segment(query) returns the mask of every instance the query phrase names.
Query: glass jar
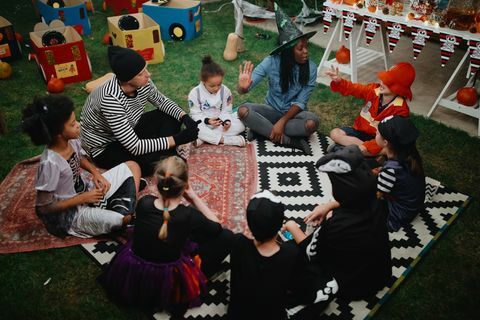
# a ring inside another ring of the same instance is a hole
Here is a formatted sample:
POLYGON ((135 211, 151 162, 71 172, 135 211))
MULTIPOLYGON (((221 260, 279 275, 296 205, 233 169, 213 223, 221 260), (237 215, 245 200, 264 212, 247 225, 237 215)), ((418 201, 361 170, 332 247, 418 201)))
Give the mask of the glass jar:
POLYGON ((444 18, 444 22, 446 26, 452 29, 465 31, 470 29, 471 27, 475 25, 475 18, 477 9, 480 2, 479 0, 450 0, 448 4, 446 12, 444 18))

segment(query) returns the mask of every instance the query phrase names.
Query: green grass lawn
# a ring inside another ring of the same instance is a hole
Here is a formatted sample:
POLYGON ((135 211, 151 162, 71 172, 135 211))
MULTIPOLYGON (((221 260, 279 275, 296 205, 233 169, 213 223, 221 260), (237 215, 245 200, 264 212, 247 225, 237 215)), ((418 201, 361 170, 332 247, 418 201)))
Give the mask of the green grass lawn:
MULTIPOLYGON (((0 255, 0 319, 142 319, 150 317, 137 310, 121 308, 109 302, 95 280, 101 270, 77 247, 36 252, 0 255), (48 278, 52 279, 47 286, 42 285, 48 278)), ((477 304, 480 288, 480 215, 480 205, 478 200, 471 205, 438 243, 377 315, 378 319, 478 319, 480 314, 477 304)), ((161 91, 185 108, 188 91, 199 82, 198 77, 202 56, 208 53, 226 68, 225 84, 235 90, 239 62, 250 59, 257 64, 275 45, 275 35, 269 40, 259 40, 255 38, 256 28, 245 27, 246 52, 240 55, 238 60, 233 62, 223 62, 222 55, 227 34, 234 30, 232 5, 227 6, 219 13, 205 12, 217 8, 217 4, 207 5, 203 14, 204 32, 200 38, 184 43, 165 43, 166 58, 164 63, 150 66, 152 77, 161 91)), ((480 181, 480 140, 469 136, 465 133, 418 116, 412 116, 422 134, 418 142, 419 149, 423 157, 427 175, 440 180, 444 184, 464 193, 478 197, 480 181)), ((42 148, 33 146, 20 129, 21 110, 34 96, 46 94, 46 87, 38 73, 36 63, 27 61, 26 53, 23 60, 12 63, 14 74, 9 80, 0 80, 0 109, 6 118, 8 133, 0 138, 0 179, 4 178, 16 162, 40 153, 42 148)), ((352 123, 361 105, 359 101, 334 94, 327 87, 319 85, 310 99, 310 109, 318 113, 321 120, 320 132, 326 134, 333 127, 352 123)), ((93 31, 92 37, 83 39, 93 65, 94 79, 109 71, 106 55, 106 46, 100 41, 107 30, 106 14, 100 10, 90 17, 93 31)), ((14 24, 15 30, 27 38, 36 21, 30 0, 1 1, 0 13, 14 24)), ((82 83, 67 85, 65 93, 74 100, 78 116, 86 97, 82 83)), ((235 96, 235 105, 245 101, 262 101, 266 88, 265 83, 246 96, 235 96)), ((323 49, 311 46, 312 61, 320 62, 323 49)), ((95 5, 100 9, 101 1, 96 0, 95 5)))

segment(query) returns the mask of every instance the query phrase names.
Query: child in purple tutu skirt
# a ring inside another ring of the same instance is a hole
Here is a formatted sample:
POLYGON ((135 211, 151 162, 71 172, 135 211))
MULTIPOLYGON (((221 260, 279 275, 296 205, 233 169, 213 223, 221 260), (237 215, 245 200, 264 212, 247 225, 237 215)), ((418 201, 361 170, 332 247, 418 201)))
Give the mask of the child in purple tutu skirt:
MULTIPOLYGON (((148 195, 140 199, 137 205, 133 240, 124 245, 112 260, 101 279, 109 295, 119 303, 167 311, 173 314, 181 315, 189 308, 200 304, 200 295, 204 292, 207 279, 201 267, 203 257, 201 248, 197 251, 198 245, 204 245, 213 250, 217 249, 216 245, 210 246, 209 241, 224 242, 220 239, 224 231, 217 217, 188 185, 188 166, 181 158, 174 156, 162 160, 157 166, 155 173, 160 197, 148 195), (197 208, 181 204, 182 196, 183 196, 197 208)), ((227 253, 225 249, 219 259, 223 260, 227 253)))

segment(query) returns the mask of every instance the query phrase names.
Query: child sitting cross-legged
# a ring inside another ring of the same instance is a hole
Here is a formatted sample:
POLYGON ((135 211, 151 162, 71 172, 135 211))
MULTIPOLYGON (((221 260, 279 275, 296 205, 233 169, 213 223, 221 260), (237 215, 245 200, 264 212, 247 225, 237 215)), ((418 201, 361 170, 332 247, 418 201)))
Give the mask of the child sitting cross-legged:
POLYGON ((378 197, 385 200, 388 206, 388 217, 387 222, 389 231, 395 231, 408 224, 415 218, 418 213, 424 209, 425 191, 425 178, 423 167, 422 160, 416 146, 416 141, 419 135, 418 131, 410 119, 396 116, 385 118, 378 126, 376 137, 377 144, 384 147, 385 153, 388 159, 384 164, 378 176, 377 193, 378 197))
POLYGON ((375 197, 376 177, 371 171, 366 158, 362 154, 358 146, 352 145, 328 154, 319 159, 316 165, 319 171, 327 173, 332 185, 332 193, 334 200, 317 206, 305 219, 305 223, 318 225, 315 231, 307 237, 294 220, 287 221, 285 227, 293 236, 299 247, 302 258, 298 259, 299 265, 292 285, 292 300, 298 304, 315 303, 312 307, 315 312, 310 308, 301 311, 294 319, 318 319, 316 317, 331 299, 333 294, 345 299, 352 300, 366 299, 390 283, 392 269, 390 249, 386 220, 386 205, 375 197))
POLYGON ((102 174, 86 156, 78 139, 80 131, 80 124, 76 121, 73 102, 67 97, 52 95, 36 99, 23 110, 22 129, 28 134, 35 145, 46 145, 40 160, 35 187, 37 192, 36 203, 36 213, 45 226, 48 232, 59 237, 70 235, 81 237, 88 237, 108 233, 129 223, 134 209, 141 174, 139 165, 132 161, 128 161, 117 166, 102 174), (90 172, 92 176, 82 176, 80 168, 90 172))
POLYGON ((140 199, 137 206, 133 240, 128 242, 119 250, 100 279, 110 297, 120 304, 144 308, 150 311, 165 310, 175 317, 181 317, 187 309, 201 304, 200 296, 205 292, 207 277, 215 272, 212 263, 220 264, 229 251, 229 240, 233 235, 230 231, 222 228, 217 217, 189 185, 187 163, 177 155, 158 162, 155 174, 159 196, 147 195, 140 199), (180 203, 183 196, 197 208, 180 203))
POLYGON ((375 141, 376 128, 379 122, 383 119, 392 115, 396 115, 405 117, 409 117, 409 108, 406 100, 412 100, 412 92, 410 88, 414 81, 415 77, 415 70, 410 63, 401 62, 389 69, 378 73, 379 83, 363 84, 353 83, 340 77, 338 69, 333 67, 325 74, 332 79, 330 86, 333 92, 338 92, 344 96, 350 95, 365 101, 365 104, 351 127, 334 128, 330 133, 330 138, 337 144, 343 146, 353 145, 358 145, 365 156, 375 156, 383 149, 375 141))
POLYGON ((191 90, 188 96, 191 117, 196 121, 200 120, 198 138, 195 143, 197 147, 205 142, 216 145, 223 144, 243 147, 247 143, 241 134, 246 128, 238 118, 237 113, 232 111, 233 101, 233 96, 229 88, 223 84, 223 80, 225 72, 220 65, 213 61, 208 54, 202 60, 202 66, 200 74, 201 83, 191 90))
POLYGON ((231 274, 230 301, 227 315, 227 319, 286 319, 287 314, 285 310, 287 289, 292 276, 297 254, 297 249, 293 242, 281 245, 276 242, 276 237, 283 223, 285 207, 278 198, 269 191, 264 191, 254 195, 247 206, 247 222, 254 239, 250 239, 241 234, 237 234, 233 244, 230 258, 231 266, 231 274))

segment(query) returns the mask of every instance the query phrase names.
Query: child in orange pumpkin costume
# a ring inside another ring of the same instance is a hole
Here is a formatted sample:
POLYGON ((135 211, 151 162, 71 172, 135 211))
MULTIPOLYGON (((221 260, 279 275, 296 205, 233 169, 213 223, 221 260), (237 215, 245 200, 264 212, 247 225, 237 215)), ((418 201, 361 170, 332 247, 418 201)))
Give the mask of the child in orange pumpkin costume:
POLYGON ((345 146, 354 144, 359 146, 362 152, 366 156, 375 156, 383 149, 374 141, 378 123, 385 118, 389 116, 396 115, 405 117, 409 117, 409 108, 406 100, 412 100, 412 93, 410 88, 415 78, 415 70, 411 64, 406 62, 401 62, 389 69, 378 73, 379 83, 363 84, 356 83, 343 79, 339 75, 338 68, 333 68, 327 71, 326 75, 332 79, 330 86, 333 92, 338 92, 344 96, 350 95, 365 101, 365 106, 360 110, 360 115, 356 118, 352 127, 335 128, 330 132, 330 136, 336 144, 345 146))

